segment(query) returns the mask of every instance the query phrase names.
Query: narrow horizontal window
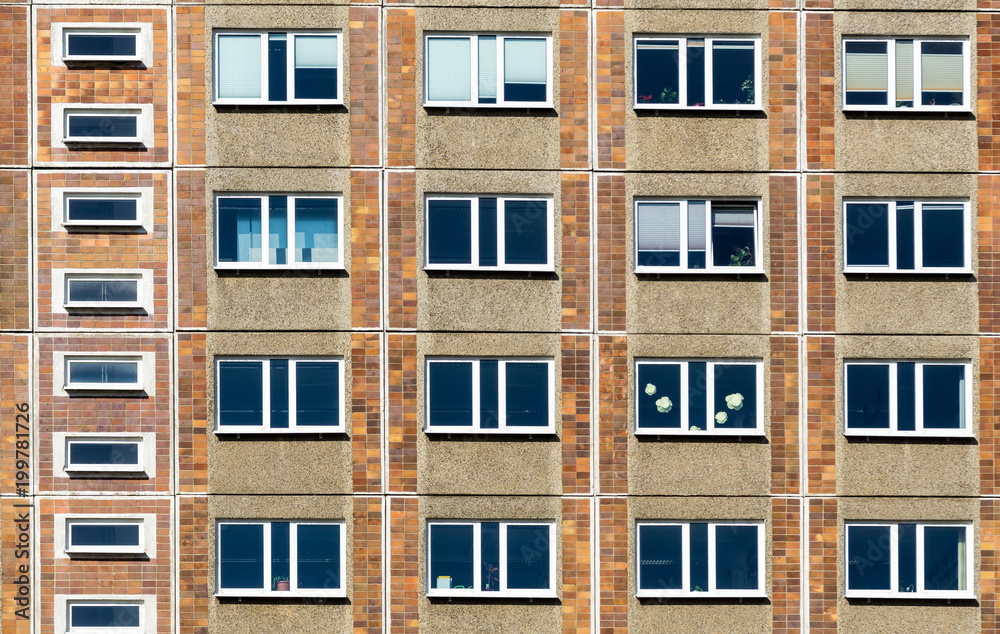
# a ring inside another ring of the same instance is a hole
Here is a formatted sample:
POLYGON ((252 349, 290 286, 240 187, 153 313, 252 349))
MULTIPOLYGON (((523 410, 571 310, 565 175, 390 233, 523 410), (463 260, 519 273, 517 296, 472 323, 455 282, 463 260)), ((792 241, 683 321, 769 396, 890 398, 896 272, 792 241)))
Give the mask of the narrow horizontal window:
POLYGON ((128 390, 143 390, 141 378, 141 360, 131 358, 102 357, 98 358, 66 358, 65 390, 103 390, 107 391, 128 390))
POLYGON ((895 200, 891 201, 867 200, 863 201, 844 201, 844 272, 875 273, 971 273, 970 215, 968 202, 944 202, 895 200))
POLYGON ((217 402, 217 432, 237 433, 301 433, 340 432, 344 430, 343 362, 338 359, 243 358, 218 360, 216 368, 217 402))
POLYGON ((973 557, 974 543, 971 523, 845 523, 846 597, 918 599, 937 598, 974 598, 973 579, 974 561, 973 557))
POLYGON ((555 594, 555 526, 552 522, 488 521, 430 521, 428 525, 428 569, 427 596, 472 596, 484 598, 526 597, 549 597, 555 594))
POLYGON ((764 580, 764 528, 761 522, 638 522, 636 528, 636 549, 637 595, 641 597, 765 597, 764 580))
POLYGON ((970 109, 969 94, 969 57, 968 40, 951 40, 900 38, 881 39, 844 39, 843 44, 843 106, 845 110, 965 110, 970 109))
POLYGON ((64 199, 64 224, 71 225, 97 226, 102 225, 139 225, 141 221, 139 214, 140 195, 95 196, 83 195, 66 195, 64 199))
POLYGON ((428 359, 425 381, 426 399, 426 432, 489 433, 548 433, 554 431, 554 362, 546 359, 428 359))
POLYGON ((644 360, 636 362, 635 420, 637 434, 732 435, 757 435, 763 433, 764 402, 763 397, 763 363, 759 361, 720 361, 698 360, 682 361, 644 360))
POLYGON ((345 596, 345 524, 340 522, 258 521, 222 521, 218 523, 217 546, 217 594, 221 596, 345 596))
POLYGON ((143 520, 89 519, 66 519, 66 539, 65 552, 72 554, 140 554, 144 552, 144 531, 143 520))
POLYGON ((425 268, 446 270, 469 269, 527 271, 549 271, 553 269, 553 209, 551 199, 480 196, 467 198, 457 197, 427 198, 425 268))
POLYGON ((64 307, 69 308, 132 308, 141 307, 142 298, 140 293, 141 283, 141 278, 137 276, 131 277, 118 276, 110 277, 102 277, 83 275, 66 275, 65 280, 66 286, 64 307))
POLYGON ((104 472, 113 472, 117 471, 134 472, 143 471, 144 450, 142 439, 97 437, 93 438, 80 437, 66 439, 66 448, 65 467, 67 471, 104 472))
POLYGON ((759 204, 753 201, 686 200, 644 200, 635 202, 635 272, 642 273, 695 272, 722 273, 758 273, 763 271, 759 204))
POLYGON ((966 362, 911 361, 849 361, 844 364, 845 435, 886 435, 971 436, 972 387, 971 364, 966 362))
POLYGON ((97 143, 141 143, 140 124, 141 115, 139 111, 121 111, 65 110, 64 142, 97 143))
POLYGON ((339 32, 256 32, 241 31, 215 33, 215 103, 220 104, 278 104, 283 103, 342 104, 340 69, 342 54, 342 44, 339 32))
POLYGON ((63 59, 67 61, 103 61, 107 62, 122 61, 134 61, 140 59, 140 40, 138 31, 129 31, 119 32, 108 30, 86 30, 64 29, 64 36, 63 59))
POLYGON ((761 109, 761 38, 716 36, 718 37, 637 37, 634 42, 634 106, 638 109, 761 109))
POLYGON ((246 195, 217 197, 216 243, 217 263, 218 268, 301 268, 305 269, 328 268, 343 268, 342 198, 338 196, 246 195))
POLYGON ((67 617, 66 630, 68 634, 83 633, 140 633, 145 631, 144 616, 144 606, 142 602, 130 602, 68 601, 67 606, 67 617))
POLYGON ((479 34, 464 35, 435 34, 425 37, 425 106, 531 107, 550 107, 552 103, 552 36, 530 35, 479 34))

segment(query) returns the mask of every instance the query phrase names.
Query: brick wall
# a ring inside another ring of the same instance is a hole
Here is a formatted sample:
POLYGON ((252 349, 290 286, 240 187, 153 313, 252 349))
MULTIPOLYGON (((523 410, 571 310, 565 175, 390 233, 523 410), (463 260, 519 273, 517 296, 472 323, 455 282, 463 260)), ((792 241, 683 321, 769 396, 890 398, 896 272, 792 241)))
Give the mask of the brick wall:
POLYGON ((598 340, 598 353, 599 381, 598 385, 599 405, 598 424, 599 492, 603 494, 626 494, 628 490, 628 363, 626 338, 622 336, 600 336, 598 340))
POLYGON ((350 27, 348 31, 349 51, 347 57, 350 65, 349 108, 351 120, 351 164, 357 166, 369 166, 378 165, 380 152, 379 117, 379 98, 378 49, 380 24, 378 8, 352 6, 349 10, 350 27))
POLYGON ((0 6, 0 94, 4 95, 3 103, 0 107, 0 166, 25 166, 29 165, 30 139, 30 118, 31 106, 29 95, 31 59, 29 51, 29 8, 25 6, 0 6))
POLYGON ((418 366, 416 348, 416 336, 408 334, 387 334, 387 405, 386 420, 388 440, 387 450, 388 474, 387 491, 391 493, 415 493, 417 484, 417 438, 419 424, 417 418, 417 386, 418 366))
POLYGON ((1000 354, 1000 343, 996 338, 982 337, 979 341, 980 354, 979 365, 979 428, 978 432, 980 463, 980 495, 1000 495, 1000 439, 998 413, 1000 406, 1000 354))
MULTIPOLYGON (((805 64, 806 164, 807 169, 835 169, 834 116, 836 101, 834 79, 835 47, 833 31, 833 13, 807 13, 805 19, 805 64)), ((809 0, 807 8, 826 8, 827 3, 832 7, 832 0, 809 0)))
POLYGON ((380 335, 376 333, 352 333, 351 338, 351 435, 353 459, 353 484, 355 493, 378 493, 381 488, 381 445, 380 346, 380 335))
POLYGON ((181 545, 177 555, 177 575, 178 631, 194 634, 207 634, 209 630, 208 623, 208 606, 211 599, 209 592, 209 574, 214 568, 213 556, 210 551, 211 527, 208 515, 208 499, 204 497, 192 497, 180 496, 177 501, 177 543, 181 545))
POLYGON ((387 70, 385 84, 387 109, 386 120, 386 167, 406 167, 415 165, 416 109, 418 101, 416 62, 418 40, 416 32, 414 8, 402 9, 391 8, 386 10, 386 48, 387 70))
POLYGON ((561 243, 562 328, 570 330, 590 330, 591 275, 590 242, 591 237, 590 222, 590 174, 564 173, 562 177, 560 198, 562 230, 561 243))
POLYGON ((777 495, 792 495, 800 493, 800 480, 801 460, 799 448, 799 427, 800 417, 799 394, 799 339, 792 337, 772 337, 770 343, 770 378, 769 383, 771 403, 770 418, 771 474, 771 492, 777 495))
POLYGON ((562 576, 563 634, 587 633, 591 631, 591 610, 593 592, 591 586, 591 546, 592 533, 591 504, 589 499, 569 498, 562 500, 562 576))
POLYGON ((7 330, 22 330, 31 328, 32 296, 30 285, 31 263, 30 252, 31 208, 29 195, 31 188, 29 171, 21 170, 0 171, 0 204, 4 213, 0 214, 0 299, 0 328, 7 330))
POLYGON ((978 250, 979 332, 984 333, 1000 333, 1000 177, 991 173, 978 176, 978 250))
POLYGON ((798 632, 801 628, 801 602, 803 590, 801 547, 802 529, 800 500, 796 499, 772 498, 771 529, 771 548, 773 623, 773 632, 798 632))
POLYGON ((381 323, 380 279, 380 172, 355 170, 351 175, 351 258, 352 326, 356 328, 378 328, 381 323))
POLYGON ((808 499, 809 527, 809 628, 811 632, 837 632, 837 611, 839 587, 838 578, 838 522, 837 511, 838 501, 834 498, 808 499))
POLYGON ((17 474, 20 470, 31 477, 32 466, 22 464, 18 460, 28 460, 37 454, 37 448, 32 446, 30 430, 35 428, 35 413, 32 409, 31 341, 28 335, 0 334, 0 357, 5 360, 0 366, 0 494, 17 495, 20 491, 27 492, 30 487, 23 476, 19 478, 17 474))
POLYGON ((625 179, 623 175, 602 175, 596 175, 597 199, 597 268, 597 329, 602 330, 623 331, 626 327, 626 281, 628 274, 626 248, 626 216, 629 212, 625 190, 625 179))
MULTIPOLYGON (((595 15, 595 52, 596 152, 596 166, 600 169, 625 169, 625 124, 627 108, 625 65, 628 44, 624 36, 624 11, 598 11, 595 15)), ((621 6, 623 0, 599 0, 599 6, 621 6)))
POLYGON ((5 498, 0 501, 0 520, 4 529, 0 534, 0 578, 2 578, 2 611, 0 611, 0 627, 5 634, 31 634, 33 630, 31 626, 32 622, 28 617, 34 616, 39 608, 30 597, 31 585, 22 582, 24 576, 33 579, 38 577, 31 566, 35 565, 25 553, 25 543, 29 544, 29 551, 37 546, 31 534, 38 516, 28 500, 12 498, 5 498), (21 566, 28 566, 27 575, 21 566))
POLYGON ((203 333, 178 333, 176 348, 177 375, 176 379, 177 453, 176 474, 178 490, 184 493, 207 493, 208 482, 207 471, 208 415, 209 391, 208 380, 207 336, 203 333))
MULTIPOLYGON (((793 170, 797 168, 798 136, 797 132, 798 100, 798 61, 797 57, 798 35, 798 14, 794 12, 775 12, 769 14, 769 29, 767 59, 769 86, 768 114, 770 145, 770 169, 775 170, 793 170)), ((788 0, 771 0, 772 8, 788 8, 773 5, 790 4, 788 0)), ((791 4, 794 9, 794 0, 789 0, 791 4)))
POLYGON ((604 498, 598 500, 599 575, 598 573, 600 611, 599 616, 599 629, 602 634, 624 634, 628 632, 628 620, 629 594, 628 590, 629 562, 632 557, 628 547, 629 538, 628 500, 623 498, 604 498))
POLYGON ((807 473, 806 494, 836 494, 836 391, 837 369, 835 358, 835 341, 833 337, 807 337, 805 341, 807 356, 807 473))
POLYGON ((417 269, 419 265, 417 250, 416 177, 414 172, 386 172, 387 184, 387 223, 386 282, 388 289, 387 326, 393 328, 415 328, 417 321, 417 269))
POLYGON ((590 404, 591 390, 590 364, 591 353, 589 336, 563 335, 562 340, 561 377, 562 465, 563 494, 590 494, 591 460, 591 408, 590 404))
POLYGON ((806 178, 806 221, 808 229, 806 251, 806 292, 807 330, 814 332, 833 332, 836 322, 836 306, 835 301, 837 268, 836 255, 836 236, 838 232, 835 221, 834 178, 829 174, 808 174, 806 178))
POLYGON ((771 175, 769 190, 769 276, 771 296, 771 332, 794 332, 799 330, 799 297, 798 178, 794 176, 771 175))
POLYGON ((420 544, 419 507, 419 498, 389 498, 390 517, 389 544, 390 553, 389 566, 389 631, 393 634, 417 634, 419 630, 419 598, 424 592, 419 576, 420 544))
POLYGON ((353 591, 351 599, 354 607, 354 634, 381 634, 383 617, 382 598, 382 529, 383 525, 382 500, 378 497, 355 497, 353 512, 353 591))
POLYGON ((177 328, 184 329, 206 327, 208 306, 207 285, 209 246, 207 242, 207 223, 212 221, 206 215, 206 195, 205 172, 201 170, 185 170, 176 172, 176 230, 175 234, 176 250, 176 292, 177 328))
POLYGON ((982 630, 983 634, 993 634, 1000 631, 1000 613, 998 615, 997 594, 1000 590, 997 573, 1000 568, 1000 501, 993 499, 982 499, 980 503, 979 541, 980 545, 980 574, 979 583, 982 630))
POLYGON ((560 10, 558 45, 559 91, 560 139, 561 166, 565 169, 584 169, 589 167, 589 82, 588 71, 589 31, 589 10, 560 10))
POLYGON ((175 9, 176 69, 175 89, 176 93, 176 149, 175 160, 177 165, 204 165, 206 161, 205 151, 206 79, 206 56, 204 30, 204 6, 180 6, 175 9))

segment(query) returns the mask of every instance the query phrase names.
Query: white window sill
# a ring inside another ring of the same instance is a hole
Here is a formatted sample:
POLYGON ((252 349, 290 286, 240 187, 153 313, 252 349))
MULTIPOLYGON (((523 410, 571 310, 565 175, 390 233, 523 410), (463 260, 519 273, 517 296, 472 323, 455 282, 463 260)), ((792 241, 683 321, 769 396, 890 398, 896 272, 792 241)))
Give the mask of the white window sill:
POLYGON ((894 431, 882 429, 858 430, 844 430, 844 436, 852 438, 864 438, 868 437, 891 438, 926 438, 930 439, 939 438, 975 438, 971 430, 963 429, 955 430, 937 429, 918 431, 894 431))
POLYGON ((515 102, 493 103, 453 102, 424 102, 423 106, 426 108, 460 108, 483 109, 554 109, 553 102, 515 102))
POLYGON ((289 106, 344 106, 344 99, 328 100, 306 100, 276 101, 254 100, 226 100, 220 99, 212 102, 212 106, 248 106, 252 107, 289 106))
POLYGON ((446 271, 496 273, 537 273, 548 274, 555 273, 555 269, 553 265, 535 266, 486 266, 429 264, 424 266, 424 271, 446 271))
POLYGON ((139 63, 143 61, 140 56, 116 56, 112 55, 106 56, 70 56, 68 55, 61 58, 64 63, 106 63, 110 64, 127 63, 139 63))
POLYGON ((761 429, 723 430, 694 430, 674 428, 655 429, 647 428, 644 428, 633 431, 636 436, 674 436, 697 437, 765 437, 765 432, 761 429))
POLYGON ((66 310, 79 310, 83 309, 92 310, 139 310, 145 307, 138 303, 110 302, 74 302, 72 303, 64 303, 63 306, 66 310))
POLYGON ((430 598, 465 598, 488 599, 558 599, 558 595, 554 590, 548 591, 515 591, 513 590, 492 592, 490 591, 466 590, 455 590, 437 589, 436 588, 427 590, 426 596, 430 598))
POLYGON ((425 433, 429 435, 473 434, 492 435, 516 435, 520 436, 531 435, 549 435, 557 433, 554 426, 538 427, 507 427, 495 429, 488 428, 486 429, 470 427, 439 427, 425 427, 425 433))
POLYGON ((640 590, 636 592, 636 598, 677 598, 690 599, 747 598, 759 599, 762 598, 767 598, 767 593, 763 591, 732 591, 698 592, 674 590, 640 590))
POLYGON ((146 556, 145 550, 140 548, 103 549, 85 548, 70 548, 65 550, 66 554, 71 557, 77 556, 86 557, 115 558, 115 557, 128 558, 133 558, 146 556))
POLYGON ((63 138, 62 143, 66 145, 123 145, 144 146, 143 140, 139 138, 115 137, 75 137, 73 138, 63 138))
POLYGON ((267 265, 256 263, 227 263, 225 264, 215 264, 214 270, 219 271, 307 271, 342 271, 346 270, 345 266, 341 263, 300 263, 281 265, 267 265))
POLYGON ((977 597, 974 592, 964 591, 959 591, 945 592, 941 591, 920 593, 916 592, 872 591, 846 591, 844 597, 850 599, 889 599, 912 600, 938 600, 942 599, 955 600, 973 600, 977 597))
POLYGON ((635 274, 640 275, 657 274, 668 275, 760 275, 764 273, 763 267, 717 267, 702 269, 682 269, 678 267, 660 267, 638 266, 634 270, 635 274))
POLYGON ((294 434, 298 435, 317 434, 342 434, 346 433, 344 426, 297 426, 299 427, 279 428, 243 427, 218 427, 213 431, 217 436, 240 435, 283 435, 294 434))
POLYGON ((893 269, 886 267, 844 267, 841 273, 846 274, 905 275, 971 275, 973 272, 971 268, 932 268, 910 269, 893 269))
POLYGON ((713 104, 702 106, 684 106, 676 104, 660 104, 634 103, 632 107, 636 110, 652 110, 694 112, 719 111, 733 111, 764 112, 762 105, 756 104, 713 104))
POLYGON ((81 384, 71 385, 65 385, 63 389, 67 392, 84 392, 107 393, 119 393, 142 392, 145 388, 140 384, 81 384))
POLYGON ((973 110, 968 106, 929 106, 907 107, 850 105, 844 105, 841 109, 845 112, 885 112, 906 114, 907 113, 917 114, 930 113, 948 113, 971 114, 973 110))
POLYGON ((263 598, 282 599, 286 598, 290 599, 303 598, 346 598, 346 591, 342 589, 340 590, 306 590, 272 591, 245 589, 234 590, 217 590, 214 596, 218 598, 263 598))

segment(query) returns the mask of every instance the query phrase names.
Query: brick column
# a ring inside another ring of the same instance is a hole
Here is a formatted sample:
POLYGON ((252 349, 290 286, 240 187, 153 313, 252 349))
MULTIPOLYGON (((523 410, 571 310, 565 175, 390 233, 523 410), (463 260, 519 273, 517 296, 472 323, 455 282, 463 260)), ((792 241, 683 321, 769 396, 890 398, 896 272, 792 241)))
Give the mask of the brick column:
POLYGON ((599 390, 598 460, 599 492, 603 494, 628 494, 628 380, 627 341, 625 336, 602 336, 598 338, 599 390))
POLYGON ((1000 374, 1000 364, 1000 340, 990 337, 980 337, 979 390, 979 444, 980 466, 980 496, 1000 495, 1000 418, 1000 374))
POLYGON ((208 458, 207 451, 209 386, 208 379, 207 336, 203 333, 177 333, 176 338, 176 361, 177 365, 176 388, 176 425, 177 443, 176 474, 178 491, 184 493, 207 493, 208 481, 208 458))
POLYGON ((205 174, 203 170, 183 170, 175 172, 176 184, 175 233, 176 255, 176 320, 178 328, 205 328, 207 324, 208 301, 207 286, 209 247, 207 243, 207 226, 210 221, 206 213, 206 191, 205 174))
POLYGON ((561 249, 562 325, 565 330, 589 330, 591 310, 590 242, 591 238, 590 221, 590 174, 563 173, 561 177, 561 209, 562 231, 561 249))
POLYGON ((983 174, 978 177, 978 273, 979 307, 979 332, 984 333, 1000 333, 1000 176, 983 174))
POLYGON ((559 100, 561 150, 561 166, 565 169, 585 169, 589 167, 589 83, 588 68, 589 10, 564 10, 560 10, 558 45, 558 61, 560 77, 559 100))
POLYGON ((351 436, 353 459, 353 484, 355 493, 378 493, 381 489, 381 437, 380 362, 380 335, 376 333, 351 333, 351 436))
POLYGON ((626 327, 626 281, 628 276, 626 248, 627 244, 626 225, 626 216, 629 212, 625 190, 625 176, 620 174, 600 175, 596 176, 597 196, 597 297, 597 329, 602 330, 624 331, 626 327))
POLYGON ((771 294, 771 332, 796 332, 799 328, 799 314, 798 193, 798 177, 791 175, 772 175, 770 179, 769 208, 769 275, 771 294))
POLYGON ((411 334, 387 334, 387 409, 386 422, 388 434, 388 479, 386 490, 391 493, 415 493, 417 485, 417 465, 418 405, 417 382, 418 372, 416 336, 411 334))
POLYGON ((1000 590, 999 576, 1000 566, 1000 499, 981 499, 979 533, 980 555, 980 598, 982 634, 994 634, 1000 631, 1000 619, 997 610, 997 595, 1000 590))
POLYGON ((177 165, 206 165, 205 127, 206 107, 206 67, 204 6, 178 6, 175 10, 175 26, 176 48, 175 56, 176 80, 175 84, 176 100, 175 128, 176 132, 176 150, 175 161, 177 165))
POLYGON ((351 126, 351 164, 355 166, 378 166, 380 156, 379 139, 379 58, 378 43, 380 30, 379 7, 350 6, 349 11, 349 25, 348 36, 350 51, 348 55, 350 66, 350 79, 349 106, 351 126))
POLYGON ((215 557, 209 548, 211 526, 208 515, 208 499, 204 497, 188 497, 182 496, 177 499, 177 541, 181 546, 177 554, 178 578, 177 592, 178 614, 177 631, 189 634, 209 634, 209 603, 213 600, 209 592, 209 575, 214 566, 215 557))
POLYGON ((561 375, 562 467, 563 494, 590 494, 591 447, 590 430, 591 419, 590 394, 591 388, 590 365, 590 336, 562 335, 561 375))
POLYGON ((416 177, 415 172, 386 172, 388 190, 387 197, 386 276, 388 292, 386 312, 386 326, 393 328, 417 328, 417 270, 419 263, 417 228, 416 177))
POLYGON ((390 634, 419 634, 419 600, 424 593, 419 576, 420 547, 419 498, 390 498, 389 567, 389 577, 390 581, 389 598, 390 605, 389 630, 390 634))
POLYGON ((839 542, 838 535, 837 498, 825 498, 808 500, 809 524, 809 627, 811 632, 837 632, 837 611, 839 591, 838 574, 838 558, 839 542))
MULTIPOLYGON (((768 110, 770 149, 770 170, 793 170, 797 168, 798 135, 797 130, 798 102, 797 98, 798 80, 798 61, 797 57, 798 35, 798 12, 774 12, 769 14, 769 40, 768 61, 769 97, 768 110)), ((772 8, 794 8, 794 0, 771 0, 772 8), (781 4, 792 4, 792 7, 782 7, 781 4)))
POLYGON ((351 260, 352 328, 377 328, 381 325, 380 272, 380 172, 356 170, 351 172, 351 260))
POLYGON ((33 63, 29 48, 29 8, 25 6, 8 6, 0 7, 0 94, 4 95, 3 103, 0 107, 0 166, 28 166, 30 162, 29 134, 31 127, 30 80, 29 71, 33 63))
POLYGON ((588 634, 591 630, 591 602, 593 595, 591 584, 591 508, 589 499, 571 498, 562 500, 562 576, 563 634, 588 634))
MULTIPOLYGON (((32 446, 31 430, 37 429, 36 412, 32 409, 31 340, 29 335, 0 334, 0 358, 4 359, 0 367, 0 493, 7 495, 26 495, 30 489, 30 484, 24 477, 33 478, 31 460, 37 455, 38 447, 32 446), (18 471, 29 475, 19 477, 18 471)), ((5 525, 3 531, 6 536, 9 525, 5 525)))
POLYGON ((599 570, 600 598, 599 629, 602 634, 628 634, 629 587, 629 563, 631 556, 629 549, 629 532, 628 501, 624 498, 606 498, 598 500, 599 528, 599 570))
POLYGON ((0 520, 4 528, 0 533, 0 576, 2 592, 0 616, 0 629, 6 634, 32 634, 32 616, 37 620, 37 615, 41 610, 30 595, 32 585, 23 583, 25 575, 33 580, 38 579, 38 574, 28 556, 24 552, 27 546, 31 551, 38 547, 32 533, 38 514, 31 508, 27 499, 4 498, 0 502, 0 520), (21 566, 28 566, 28 574, 24 573, 21 566))
POLYGON ((800 502, 796 499, 774 498, 772 502, 772 542, 771 555, 772 577, 772 613, 773 633, 800 632, 801 626, 800 608, 803 588, 802 581, 801 532, 802 528, 800 502))
MULTIPOLYGON (((597 155, 596 166, 600 169, 626 169, 625 145, 625 123, 628 106, 626 91, 625 62, 628 47, 624 35, 624 11, 597 11, 595 41, 595 88, 597 140, 597 155)), ((622 6, 622 0, 599 0, 598 6, 622 6)))
POLYGON ((31 206, 29 202, 31 187, 29 171, 24 170, 0 171, 0 206, 4 210, 0 217, 0 300, 0 329, 7 330, 17 329, 24 330, 31 328, 31 311, 33 304, 33 295, 30 282, 31 266, 30 252, 31 206))
MULTIPOLYGON (((984 14, 977 16, 977 54, 978 100, 977 107, 979 158, 979 170, 1000 170, 1000 122, 1000 14, 984 14)), ((980 4, 994 5, 985 8, 992 9, 1000 8, 1000 4, 990 0, 980 0, 980 4)))
POLYGON ((808 452, 806 493, 819 494, 836 494, 836 383, 837 369, 835 359, 835 341, 833 337, 808 337, 806 341, 807 351, 807 440, 808 452))
POLYGON ((351 599, 353 605, 355 634, 381 634, 383 617, 382 594, 382 503, 379 497, 355 497, 353 512, 353 591, 351 599))
POLYGON ((771 491, 777 495, 794 495, 800 492, 801 458, 799 454, 799 420, 800 413, 799 398, 799 339, 794 337, 772 337, 770 343, 770 387, 771 413, 770 417, 771 477, 771 491))
POLYGON ((416 110, 418 99, 416 61, 419 41, 415 24, 415 10, 411 8, 387 8, 386 13, 386 66, 387 72, 385 80, 387 106, 386 131, 387 167, 407 167, 415 165, 416 110))
MULTIPOLYGON (((805 54, 806 84, 805 89, 806 111, 806 165, 808 169, 833 170, 835 165, 834 121, 836 100, 834 80, 834 66, 837 47, 834 42, 832 13, 806 13, 805 32, 805 54)), ((807 8, 832 8, 832 0, 807 0, 807 8)))
POLYGON ((834 189, 834 178, 832 174, 806 175, 807 198, 806 203, 807 243, 806 247, 807 305, 807 331, 834 332, 836 321, 836 304, 835 300, 837 267, 836 256, 836 237, 838 230, 835 220, 834 189))

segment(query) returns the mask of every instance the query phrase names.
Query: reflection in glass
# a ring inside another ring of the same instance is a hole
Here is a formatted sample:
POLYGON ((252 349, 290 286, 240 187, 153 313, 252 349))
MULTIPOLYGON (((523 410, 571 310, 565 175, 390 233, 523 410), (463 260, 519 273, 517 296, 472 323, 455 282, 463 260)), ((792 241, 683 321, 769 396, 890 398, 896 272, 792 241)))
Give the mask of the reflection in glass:
POLYGON ((507 525, 507 589, 548 589, 550 585, 549 575, 550 571, 550 533, 547 526, 535 526, 507 525))
POLYGON ((713 42, 712 50, 713 56, 713 103, 718 104, 738 104, 747 105, 755 103, 755 46, 753 41, 730 40, 713 42))
POLYGON ((548 364, 532 362, 509 362, 505 364, 506 374, 506 422, 508 426, 547 426, 549 422, 549 403, 548 364))
POLYGON ((726 429, 736 429, 757 428, 756 380, 756 366, 740 364, 715 364, 714 369, 714 399, 713 408, 716 427, 726 429))
POLYGON ((228 425, 242 425, 259 426, 263 425, 263 364, 259 361, 226 361, 219 364, 218 390, 219 406, 219 424, 223 426, 228 425))
POLYGON ((965 429, 965 365, 941 365, 925 364, 923 368, 923 405, 924 427, 938 429, 965 429))
POLYGON ((338 245, 338 200, 334 198, 297 198, 295 202, 295 257, 297 262, 335 262, 339 260, 338 245))
POLYGON ((890 429, 889 399, 889 364, 853 364, 846 366, 847 402, 847 428, 852 429, 890 429))
POLYGON ((428 370, 429 392, 429 422, 435 426, 473 426, 472 394, 472 362, 462 362, 436 361, 429 364, 428 370))
POLYGON ((71 523, 70 528, 71 533, 70 540, 71 545, 75 547, 88 546, 115 546, 119 547, 138 546, 140 542, 140 525, 136 523, 119 524, 99 522, 85 522, 81 523, 71 523))
POLYGON ((889 205, 884 203, 849 203, 846 205, 845 248, 847 266, 889 266, 889 205))
POLYGON ((339 366, 338 362, 300 361, 296 363, 296 424, 302 426, 339 425, 339 366))
POLYGON ((471 264, 472 251, 471 244, 471 200, 433 200, 428 202, 428 228, 427 232, 428 246, 428 264, 471 264))
POLYGON ((715 548, 716 588, 721 590, 758 589, 760 581, 759 577, 758 528, 753 526, 716 525, 715 530, 715 548))
POLYGON ((531 201, 509 200, 505 202, 504 228, 505 252, 504 256, 506 264, 543 264, 547 263, 548 225, 547 202, 538 200, 531 201))
POLYGON ((683 558, 682 525, 640 525, 638 529, 639 533, 639 588, 647 590, 679 590, 683 588, 683 558))
POLYGON ((474 529, 472 525, 433 524, 429 527, 430 537, 430 571, 431 587, 437 589, 474 589, 474 564, 473 559, 474 529))
POLYGON ((848 586, 849 590, 891 590, 891 535, 889 526, 852 525, 847 527, 847 566, 848 586))
POLYGON ((104 384, 113 385, 117 384, 128 385, 138 383, 138 362, 132 361, 74 361, 69 364, 69 384, 104 384))
POLYGON ((680 83, 679 72, 679 40, 650 40, 639 42, 636 47, 636 104, 679 104, 680 83))
POLYGON ((965 527, 935 526, 924 526, 924 589, 929 591, 940 590, 960 591, 967 589, 967 548, 965 527))
POLYGON ((270 589, 274 591, 285 591, 290 590, 290 524, 286 522, 272 522, 271 527, 271 584, 270 589))
POLYGON ((219 262, 261 262, 261 200, 257 198, 219 198, 218 203, 218 236, 219 262))
POLYGON ((480 547, 482 567, 481 572, 481 590, 494 592, 500 590, 500 526, 498 522, 482 522, 481 527, 481 543, 480 547))
POLYGON ((923 267, 949 267, 960 268, 965 266, 964 210, 962 205, 934 204, 922 204, 922 247, 923 267))
POLYGON ((327 590, 341 588, 340 539, 340 527, 332 524, 298 524, 297 529, 297 589, 322 589, 327 590))
POLYGON ((260 524, 221 524, 219 528, 220 551, 219 560, 220 589, 264 589, 264 526, 260 524))

